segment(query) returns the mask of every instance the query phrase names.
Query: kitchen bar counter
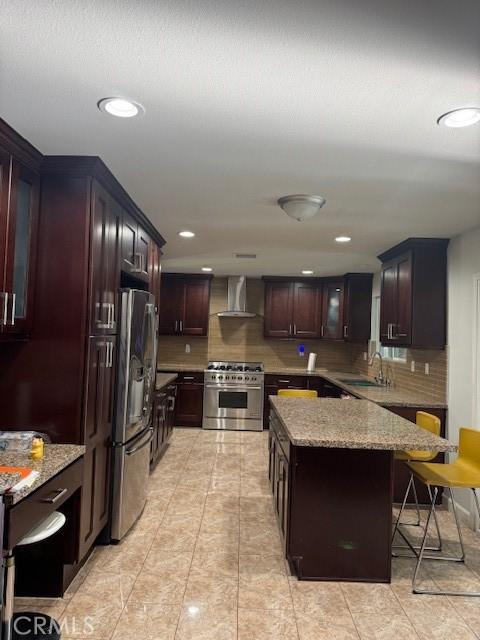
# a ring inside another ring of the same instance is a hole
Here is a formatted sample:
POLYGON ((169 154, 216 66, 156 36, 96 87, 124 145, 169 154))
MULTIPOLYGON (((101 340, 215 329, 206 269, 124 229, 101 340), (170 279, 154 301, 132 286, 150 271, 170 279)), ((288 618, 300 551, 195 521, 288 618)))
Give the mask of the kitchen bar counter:
POLYGON ((168 385, 177 379, 178 375, 177 373, 156 373, 156 381, 155 388, 157 391, 168 385))
POLYGON ((292 444, 296 446, 380 450, 425 450, 441 452, 457 450, 454 445, 418 427, 413 423, 385 409, 370 401, 327 398, 309 399, 271 396, 270 401, 292 444))
POLYGON ((157 364, 157 372, 203 372, 207 368, 207 364, 174 364, 171 363, 167 364, 157 364))
MULTIPOLYGON (((45 444, 45 454, 43 460, 35 461, 30 458, 28 453, 16 452, 0 452, 0 466, 13 466, 29 468, 39 472, 39 476, 32 485, 17 492, 7 493, 3 494, 3 501, 7 507, 12 506, 18 503, 50 480, 79 458, 85 454, 85 447, 82 445, 50 444, 45 444)), ((0 487, 2 483, 2 474, 0 474, 0 487)))
POLYGON ((270 396, 271 405, 269 439, 269 478, 287 560, 298 579, 373 582, 391 582, 391 551, 394 451, 403 448, 455 451, 456 447, 444 439, 426 433, 414 424, 369 401, 325 398, 305 399, 270 396))

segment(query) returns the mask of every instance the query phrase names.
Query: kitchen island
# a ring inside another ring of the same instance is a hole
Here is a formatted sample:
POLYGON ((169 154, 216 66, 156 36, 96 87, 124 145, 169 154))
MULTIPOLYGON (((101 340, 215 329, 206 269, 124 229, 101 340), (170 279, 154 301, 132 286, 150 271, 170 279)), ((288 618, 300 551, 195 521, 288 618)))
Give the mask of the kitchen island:
POLYGON ((300 580, 345 580, 371 582, 390 582, 394 451, 408 449, 444 452, 457 450, 454 445, 421 429, 414 424, 368 400, 348 400, 327 398, 309 399, 270 396, 271 408, 269 442, 269 476, 287 561, 300 580))

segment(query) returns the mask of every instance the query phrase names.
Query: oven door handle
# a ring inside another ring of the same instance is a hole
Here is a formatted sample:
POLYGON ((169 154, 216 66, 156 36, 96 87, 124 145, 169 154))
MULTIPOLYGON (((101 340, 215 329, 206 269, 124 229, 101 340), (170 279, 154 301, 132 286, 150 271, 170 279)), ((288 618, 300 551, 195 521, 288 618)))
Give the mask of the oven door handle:
POLYGON ((210 385, 208 384, 204 387, 211 389, 224 390, 226 389, 231 390, 235 389, 239 391, 252 390, 260 390, 263 388, 260 386, 252 386, 230 385, 210 385))

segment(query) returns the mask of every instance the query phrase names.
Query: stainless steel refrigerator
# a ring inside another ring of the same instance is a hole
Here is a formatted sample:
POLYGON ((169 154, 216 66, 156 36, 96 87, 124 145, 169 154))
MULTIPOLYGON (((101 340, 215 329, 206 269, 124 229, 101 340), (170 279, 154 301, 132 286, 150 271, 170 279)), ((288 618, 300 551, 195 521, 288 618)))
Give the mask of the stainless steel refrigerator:
POLYGON ((120 324, 116 380, 116 408, 113 435, 113 471, 112 496, 111 540, 120 540, 136 521, 145 506, 149 473, 150 453, 150 444, 154 433, 150 425, 156 370, 157 323, 154 296, 145 291, 132 289, 121 289, 119 295, 120 324))

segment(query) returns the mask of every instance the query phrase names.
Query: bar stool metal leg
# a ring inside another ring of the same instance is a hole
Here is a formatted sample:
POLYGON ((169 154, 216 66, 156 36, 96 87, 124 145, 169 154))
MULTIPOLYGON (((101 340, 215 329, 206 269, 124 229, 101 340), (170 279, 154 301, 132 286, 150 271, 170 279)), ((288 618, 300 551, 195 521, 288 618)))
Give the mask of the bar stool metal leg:
MULTIPOLYGON (((452 490, 449 486, 449 490, 452 504, 452 509, 457 529, 462 555, 458 557, 432 556, 425 556, 425 546, 429 523, 434 509, 434 504, 439 490, 435 486, 433 494, 432 504, 427 517, 427 521, 420 551, 417 557, 417 561, 412 582, 412 591, 416 594, 438 595, 457 596, 463 596, 480 597, 480 592, 450 591, 427 589, 421 589, 417 587, 417 580, 422 560, 427 559, 431 559, 443 561, 449 561, 464 562, 465 558, 465 553, 462 534, 452 490)), ((475 502, 480 517, 480 505, 474 488, 475 502)))
POLYGON ((2 623, 2 640, 11 640, 12 634, 13 613, 14 605, 15 564, 14 557, 11 551, 8 552, 4 560, 4 575, 3 598, 2 623))

